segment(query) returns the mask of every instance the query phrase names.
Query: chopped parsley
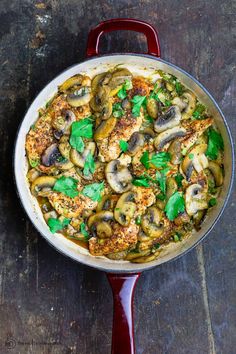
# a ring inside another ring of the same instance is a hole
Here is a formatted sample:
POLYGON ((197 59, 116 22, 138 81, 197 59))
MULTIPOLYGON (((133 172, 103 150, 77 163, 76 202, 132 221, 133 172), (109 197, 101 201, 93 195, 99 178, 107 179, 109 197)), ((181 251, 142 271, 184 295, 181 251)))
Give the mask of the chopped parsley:
POLYGON ((95 162, 92 154, 91 153, 90 151, 86 158, 84 165, 83 173, 85 176, 89 176, 89 175, 94 173, 95 169, 95 162))
POLYGON ((141 215, 138 215, 135 220, 135 223, 138 225, 142 224, 141 223, 141 215))
POLYGON ((84 151, 84 143, 82 137, 87 138, 89 138, 88 139, 93 137, 93 124, 90 117, 78 121, 74 122, 73 122, 71 127, 70 144, 70 145, 80 153, 84 151))
POLYGON ((80 226, 80 230, 81 234, 86 238, 84 239, 88 239, 89 235, 89 234, 86 228, 86 225, 83 221, 80 226))
POLYGON ((50 218, 49 217, 48 222, 47 222, 51 232, 54 233, 62 229, 70 223, 71 219, 67 218, 63 218, 63 220, 62 220, 55 218, 50 218))
POLYGON ((161 192, 165 195, 166 193, 166 172, 170 169, 164 169, 161 171, 157 171, 156 174, 156 178, 159 184, 161 192))
POLYGON ((81 193, 85 196, 89 198, 94 201, 100 201, 101 199, 101 194, 104 189, 104 182, 100 183, 95 183, 86 185, 83 189, 81 193))
POLYGON ((208 203, 209 207, 212 207, 216 205, 217 203, 217 202, 216 198, 211 198, 208 203))
POLYGON ((140 162, 143 164, 146 169, 149 169, 150 166, 149 161, 149 155, 148 151, 145 151, 142 155, 141 159, 140 157, 140 162))
POLYGON ((39 164, 39 159, 34 159, 36 160, 29 159, 29 163, 32 168, 34 168, 38 166, 39 164))
POLYGON ((173 221, 178 215, 179 213, 184 212, 185 208, 185 203, 183 195, 179 192, 175 192, 169 199, 165 207, 165 211, 167 216, 169 220, 173 221))
POLYGON ((154 154, 149 161, 149 162, 157 168, 163 168, 167 166, 167 162, 169 162, 171 158, 171 157, 170 153, 166 152, 160 152, 155 154, 154 154))
POLYGON ((125 82, 122 86, 122 88, 118 91, 117 96, 122 100, 126 98, 127 96, 127 90, 128 90, 132 89, 133 85, 132 87, 132 82, 129 80, 125 80, 125 82))
POLYGON ((195 119, 200 119, 205 118, 201 115, 205 112, 206 108, 204 105, 199 103, 199 104, 196 105, 196 109, 194 111, 192 115, 195 119))
POLYGON ((115 118, 121 118, 125 113, 124 108, 123 110, 122 106, 120 102, 116 102, 118 103, 113 104, 112 113, 115 118))
POLYGON ((194 156, 193 152, 192 154, 191 152, 188 156, 190 160, 193 160, 194 156))
POLYGON ((224 149, 224 143, 221 134, 212 128, 209 128, 208 133, 208 145, 206 153, 206 156, 210 158, 212 160, 216 160, 218 156, 218 154, 220 150, 223 151, 224 149))
POLYGON ((176 173, 175 180, 177 183, 178 188, 181 188, 182 186, 182 180, 185 178, 181 175, 183 174, 178 173, 177 175, 176 173))
POLYGON ((128 148, 128 142, 124 141, 125 140, 120 140, 119 143, 120 148, 122 152, 126 152, 128 148))
POLYGON ((181 96, 183 93, 183 85, 177 80, 176 79, 175 85, 175 89, 178 95, 181 96))
POLYGON ((143 176, 139 176, 141 177, 135 178, 132 182, 132 184, 136 186, 149 187, 150 187, 150 185, 148 180, 149 179, 143 176))
POLYGON ((145 104, 146 100, 146 96, 136 95, 132 98, 131 102, 133 103, 132 112, 132 113, 135 117, 139 117, 140 115, 141 106, 145 104))
POLYGON ((78 181, 75 179, 71 177, 67 177, 63 176, 58 179, 57 180, 53 188, 54 191, 57 191, 62 193, 72 198, 78 195, 79 193, 77 189, 77 187, 78 181))
POLYGON ((154 121, 154 119, 150 116, 147 114, 145 114, 144 117, 148 122, 153 123, 154 121))

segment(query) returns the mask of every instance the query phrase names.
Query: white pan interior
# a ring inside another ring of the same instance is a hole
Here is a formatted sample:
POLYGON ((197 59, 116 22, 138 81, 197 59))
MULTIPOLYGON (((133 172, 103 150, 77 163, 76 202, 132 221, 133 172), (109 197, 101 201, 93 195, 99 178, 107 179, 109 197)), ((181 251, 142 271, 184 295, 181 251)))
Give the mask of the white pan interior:
POLYGON ((87 265, 107 271, 122 272, 133 272, 147 269, 165 262, 180 255, 193 246, 207 233, 220 215, 230 189, 232 180, 233 160, 233 152, 229 132, 222 115, 214 100, 199 83, 190 76, 180 69, 164 61, 147 56, 133 55, 113 55, 98 57, 85 61, 66 70, 49 83, 39 94, 33 102, 26 114, 19 130, 15 148, 14 167, 16 183, 20 198, 25 209, 29 217, 34 225, 47 241, 59 251, 75 260, 87 265), (28 166, 25 151, 25 137, 31 126, 36 120, 38 116, 38 109, 46 104, 46 103, 57 91, 57 87, 67 79, 72 76, 79 73, 86 74, 92 77, 101 72, 106 71, 117 64, 121 64, 135 74, 146 76, 154 75, 154 70, 161 69, 174 75, 180 79, 182 83, 192 90, 208 108, 214 118, 223 137, 225 146, 225 174, 224 185, 216 207, 212 209, 201 230, 193 234, 188 238, 178 243, 170 243, 160 254, 159 258, 153 262, 141 264, 133 264, 126 261, 113 261, 103 257, 95 257, 90 255, 88 251, 77 245, 59 234, 52 234, 49 229, 44 220, 36 199, 31 195, 26 177, 28 166))

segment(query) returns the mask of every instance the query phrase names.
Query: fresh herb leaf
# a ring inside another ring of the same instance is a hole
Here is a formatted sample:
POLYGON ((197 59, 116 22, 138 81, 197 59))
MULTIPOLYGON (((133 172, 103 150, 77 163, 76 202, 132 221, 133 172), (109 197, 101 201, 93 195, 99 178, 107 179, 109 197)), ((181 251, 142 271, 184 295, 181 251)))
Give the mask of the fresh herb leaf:
POLYGON ((179 192, 175 192, 169 199, 165 207, 165 211, 167 216, 169 220, 173 221, 178 215, 179 213, 184 212, 185 208, 185 203, 183 195, 179 192))
POLYGON ((193 152, 192 154, 191 152, 188 156, 190 160, 193 160, 194 156, 193 152))
POLYGON ((154 119, 150 116, 147 114, 146 115, 145 113, 144 118, 151 123, 155 122, 154 121, 154 119))
POLYGON ((152 164, 157 168, 163 168, 167 166, 167 162, 169 162, 171 158, 171 157, 170 153, 166 152, 160 152, 155 154, 154 154, 149 161, 152 164))
POLYGON ((165 193, 166 195, 166 178, 165 174, 159 171, 157 171, 156 174, 156 178, 159 183, 160 189, 164 195, 165 193))
POLYGON ((149 164, 149 155, 148 151, 145 151, 140 159, 140 161, 144 166, 146 169, 149 169, 150 165, 149 164))
POLYGON ((202 113, 204 113, 206 109, 206 108, 202 103, 201 105, 200 103, 196 105, 196 108, 193 113, 192 116, 197 119, 201 119, 202 117, 202 113))
POLYGON ((133 103, 132 112, 132 113, 135 117, 139 117, 141 108, 142 105, 145 104, 146 98, 146 96, 136 95, 132 98, 131 102, 133 103))
POLYGON ((128 148, 128 143, 126 141, 122 140, 120 140, 119 143, 120 148, 122 152, 126 152, 128 148))
POLYGON ((83 173, 85 176, 89 176, 89 175, 94 173, 95 169, 95 162, 92 154, 91 153, 90 151, 86 158, 84 165, 83 173))
POLYGON ((101 199, 101 194, 104 189, 104 182, 100 183, 97 183, 89 184, 84 187, 82 191, 82 194, 87 197, 94 201, 100 201, 101 199))
POLYGON ((67 177, 63 176, 58 179, 57 180, 53 188, 54 191, 57 191, 62 193, 72 198, 78 195, 79 193, 77 189, 77 187, 78 181, 75 179, 71 177, 67 177))
POLYGON ((72 123, 71 130, 70 140, 69 141, 71 146, 75 149, 80 153, 84 151, 84 143, 82 137, 87 138, 92 138, 93 134, 93 126, 91 116, 89 117, 72 123))
POLYGON ((163 201, 167 198, 166 197, 163 193, 159 193, 156 197, 158 197, 156 198, 162 201, 163 201))
POLYGON ((208 203, 209 207, 212 207, 216 205, 217 203, 217 202, 216 198, 211 198, 208 203))
POLYGON ((89 234, 86 228, 86 225, 83 221, 80 226, 80 231, 83 236, 87 239, 88 239, 89 234))
POLYGON ((160 248, 160 244, 159 243, 155 243, 156 244, 153 244, 152 248, 154 249, 152 250, 156 250, 160 248))
POLYGON ((133 88, 132 81, 127 79, 126 78, 124 85, 123 85, 126 90, 131 90, 133 88))
POLYGON ((112 113, 115 118, 120 118, 124 115, 125 111, 124 111, 120 102, 116 102, 118 103, 113 104, 112 113))
POLYGON ((180 188, 182 187, 182 180, 185 178, 181 175, 183 174, 178 173, 177 175, 176 173, 175 179, 177 183, 179 189, 180 188))
POLYGON ((173 239, 175 242, 179 242, 181 240, 181 236, 177 231, 173 237, 173 239))
POLYGON ((62 229, 70 223, 71 219, 67 218, 64 218, 62 221, 58 219, 54 218, 50 218, 49 217, 48 222, 47 222, 51 232, 54 233, 62 229))
POLYGON ((80 136, 72 136, 71 134, 69 142, 71 146, 79 152, 81 153, 85 150, 84 149, 85 146, 83 140, 80 136))
POLYGON ((30 159, 29 158, 29 162, 30 166, 34 168, 38 166, 40 162, 39 159, 34 159, 36 160, 30 159))
POLYGON ((166 99, 164 104, 165 104, 166 107, 170 107, 171 105, 171 101, 166 99))
POLYGON ((132 183, 133 185, 138 186, 146 187, 150 187, 148 180, 148 179, 142 176, 140 176, 140 177, 133 180, 132 183))
POLYGON ((142 224, 141 223, 141 215, 138 215, 135 220, 135 223, 138 225, 142 224))
POLYGON ((216 160, 219 152, 220 150, 224 150, 224 143, 221 134, 212 128, 209 128, 208 133, 208 145, 206 153, 206 156, 210 158, 212 160, 216 160))
POLYGON ((183 88, 184 88, 182 84, 177 80, 176 79, 175 86, 175 87, 177 94, 181 96, 183 93, 183 88))
POLYGON ((122 100, 126 98, 127 97, 127 93, 125 88, 123 85, 122 88, 118 91, 117 96, 122 100))

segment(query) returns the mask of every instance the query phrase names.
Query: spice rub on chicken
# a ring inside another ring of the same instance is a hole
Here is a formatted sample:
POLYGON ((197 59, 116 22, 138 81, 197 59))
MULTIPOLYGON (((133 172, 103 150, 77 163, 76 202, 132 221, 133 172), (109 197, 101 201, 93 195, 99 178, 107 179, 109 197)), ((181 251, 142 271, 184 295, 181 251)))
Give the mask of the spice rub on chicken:
POLYGON ((83 245, 92 256, 106 257, 113 261, 148 262, 155 260, 163 248, 170 242, 179 242, 194 230, 199 230, 209 209, 215 205, 224 180, 223 165, 223 140, 208 109, 200 102, 195 94, 188 89, 174 76, 160 70, 147 77, 137 75, 121 65, 106 72, 99 73, 93 77, 78 74, 68 79, 59 86, 57 93, 40 112, 40 116, 27 134, 25 147, 30 167, 27 175, 32 195, 37 198, 45 220, 52 233, 60 232, 78 247, 83 245))

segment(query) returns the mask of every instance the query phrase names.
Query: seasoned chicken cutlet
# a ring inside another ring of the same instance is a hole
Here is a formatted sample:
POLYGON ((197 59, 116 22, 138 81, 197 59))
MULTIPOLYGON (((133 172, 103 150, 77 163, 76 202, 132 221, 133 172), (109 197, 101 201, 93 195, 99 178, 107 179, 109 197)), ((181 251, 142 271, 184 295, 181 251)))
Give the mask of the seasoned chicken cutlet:
POLYGON ((89 240, 89 250, 92 255, 96 256, 100 256, 105 255, 111 253, 119 252, 134 247, 137 241, 137 235, 140 228, 136 225, 131 223, 130 225, 126 227, 122 226, 117 223, 113 224, 113 235, 109 239, 105 239, 103 244, 99 243, 97 238, 93 237, 89 240))

